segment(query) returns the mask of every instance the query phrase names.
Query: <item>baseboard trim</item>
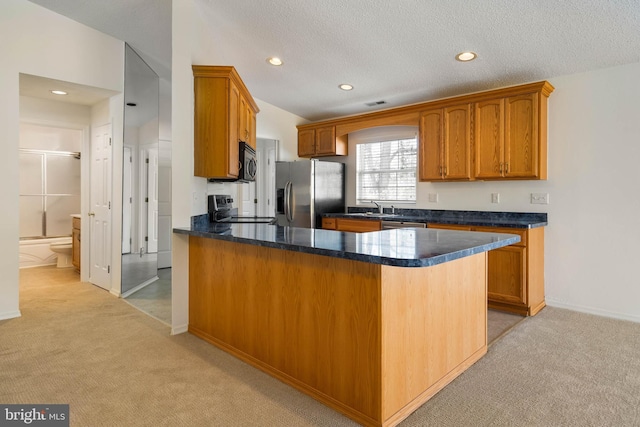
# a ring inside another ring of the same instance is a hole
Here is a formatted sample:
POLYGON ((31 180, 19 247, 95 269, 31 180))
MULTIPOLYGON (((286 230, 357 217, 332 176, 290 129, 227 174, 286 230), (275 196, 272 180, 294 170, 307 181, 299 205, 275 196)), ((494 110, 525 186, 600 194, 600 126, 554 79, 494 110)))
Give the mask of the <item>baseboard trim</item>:
POLYGON ((546 297, 547 306, 562 308, 574 311, 590 314, 606 317, 622 320, 633 321, 631 322, 640 323, 640 316, 635 315, 616 312, 590 307, 564 303, 560 301, 555 300, 552 298, 546 297))
POLYGON ((0 313, 0 320, 4 320, 21 317, 21 313, 18 309, 17 311, 6 312, 4 313, 0 313))
POLYGON ((114 289, 110 289, 112 290, 109 290, 109 293, 117 297, 120 297, 121 296, 120 292, 114 289))
POLYGON ((185 325, 181 325, 173 327, 172 327, 171 331, 171 335, 176 335, 188 332, 188 324, 183 324, 185 325))

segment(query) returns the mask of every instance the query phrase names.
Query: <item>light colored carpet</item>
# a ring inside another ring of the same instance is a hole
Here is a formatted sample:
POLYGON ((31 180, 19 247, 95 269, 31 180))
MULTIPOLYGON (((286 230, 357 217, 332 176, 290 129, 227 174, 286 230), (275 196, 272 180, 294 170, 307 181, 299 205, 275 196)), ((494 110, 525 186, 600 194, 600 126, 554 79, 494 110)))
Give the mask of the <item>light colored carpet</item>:
MULTIPOLYGON (((72 426, 352 426, 356 424, 321 404, 191 335, 169 336, 169 328, 102 290, 68 275, 44 280, 38 271, 21 270, 21 318, 0 321, 0 403, 70 403, 72 426)), ((640 324, 609 319, 546 307, 539 315, 520 322, 491 346, 487 355, 403 422, 404 426, 640 426, 640 324)))

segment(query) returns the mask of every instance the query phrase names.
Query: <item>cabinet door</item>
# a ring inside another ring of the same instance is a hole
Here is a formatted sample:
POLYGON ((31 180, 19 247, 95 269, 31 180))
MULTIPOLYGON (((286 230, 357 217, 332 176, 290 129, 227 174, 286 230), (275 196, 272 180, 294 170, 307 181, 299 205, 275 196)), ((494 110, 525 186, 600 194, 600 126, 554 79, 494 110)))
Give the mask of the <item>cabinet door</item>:
POLYGON ((455 230, 462 231, 471 231, 471 227, 466 225, 450 224, 446 224, 428 223, 426 228, 435 229, 455 230))
POLYGON ((419 164, 419 177, 420 181, 441 180, 443 171, 442 164, 443 123, 443 109, 436 109, 423 112, 420 117, 419 164))
POLYGON ((336 143, 335 128, 336 127, 332 126, 317 128, 315 136, 316 138, 316 155, 335 155, 336 151, 336 143))
POLYGON ((236 85, 232 82, 230 82, 229 107, 229 117, 230 123, 229 127, 228 154, 228 176, 233 177, 238 177, 239 173, 239 137, 238 133, 240 128, 240 94, 236 85))
POLYGON ((506 98, 505 103, 505 176, 519 178, 539 178, 539 170, 538 101, 538 93, 522 95, 506 98))
POLYGON ((519 305, 526 306, 526 291, 525 287, 526 281, 526 248, 515 246, 509 246, 489 251, 488 256, 488 297, 489 301, 504 302, 519 305))
POLYGON ((238 138, 246 143, 255 149, 256 148, 255 137, 255 114, 251 106, 246 97, 241 94, 240 97, 238 138))
POLYGON ((336 218, 336 228, 338 231, 359 232, 364 232, 377 231, 381 230, 381 221, 371 220, 358 220, 352 219, 336 218))
POLYGON ((444 179, 471 179, 470 157, 471 125, 471 104, 464 104, 456 106, 444 108, 444 125, 443 152, 444 156, 443 163, 443 171, 444 179))
POLYGON ((310 157, 315 155, 315 129, 309 129, 305 130, 300 130, 298 133, 298 157, 310 157))
POLYGON ((245 96, 239 95, 239 122, 238 137, 240 141, 249 142, 249 119, 248 114, 249 108, 245 96))
POLYGON ((229 177, 229 142, 230 132, 237 133, 237 116, 231 118, 229 114, 230 90, 228 79, 223 78, 195 77, 194 82, 194 94, 195 98, 194 113, 194 175, 202 177, 229 177))
POLYGON ((335 218, 322 218, 322 228, 325 229, 335 230, 337 226, 335 218))
POLYGON ((504 156, 503 150, 504 144, 504 99, 496 99, 492 100, 479 102, 475 104, 474 126, 475 169, 474 173, 475 177, 480 179, 487 178, 497 178, 501 177, 503 172, 504 156))
POLYGON ((80 229, 76 228, 72 228, 72 264, 76 269, 80 270, 80 252, 81 254, 80 245, 80 229))
POLYGON ((253 110, 249 107, 248 114, 248 126, 249 136, 248 141, 249 145, 256 149, 256 115, 253 110))

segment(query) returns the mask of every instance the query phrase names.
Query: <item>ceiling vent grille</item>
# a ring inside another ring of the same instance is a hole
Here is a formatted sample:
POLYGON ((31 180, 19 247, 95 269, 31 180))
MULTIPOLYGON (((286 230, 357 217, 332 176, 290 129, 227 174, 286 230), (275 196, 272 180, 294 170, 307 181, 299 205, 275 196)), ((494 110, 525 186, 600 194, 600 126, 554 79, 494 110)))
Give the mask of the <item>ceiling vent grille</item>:
POLYGON ((364 105, 371 107, 377 106, 380 105, 386 104, 387 102, 383 100, 379 100, 381 101, 376 101, 367 103, 364 105))

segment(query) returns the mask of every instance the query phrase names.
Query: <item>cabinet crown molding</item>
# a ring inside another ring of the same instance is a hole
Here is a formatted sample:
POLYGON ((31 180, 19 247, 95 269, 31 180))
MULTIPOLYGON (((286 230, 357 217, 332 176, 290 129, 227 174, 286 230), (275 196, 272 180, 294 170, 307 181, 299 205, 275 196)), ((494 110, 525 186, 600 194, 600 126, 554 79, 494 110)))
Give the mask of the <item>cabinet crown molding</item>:
POLYGON ((459 103, 471 103, 499 97, 513 96, 535 92, 539 92, 547 98, 555 89, 547 80, 531 83, 507 87, 434 100, 367 113, 348 116, 298 125, 297 130, 313 129, 326 126, 336 126, 336 137, 359 130, 374 127, 398 124, 419 126, 419 117, 417 113, 426 110, 459 103), (396 117, 400 123, 394 123, 396 117))

